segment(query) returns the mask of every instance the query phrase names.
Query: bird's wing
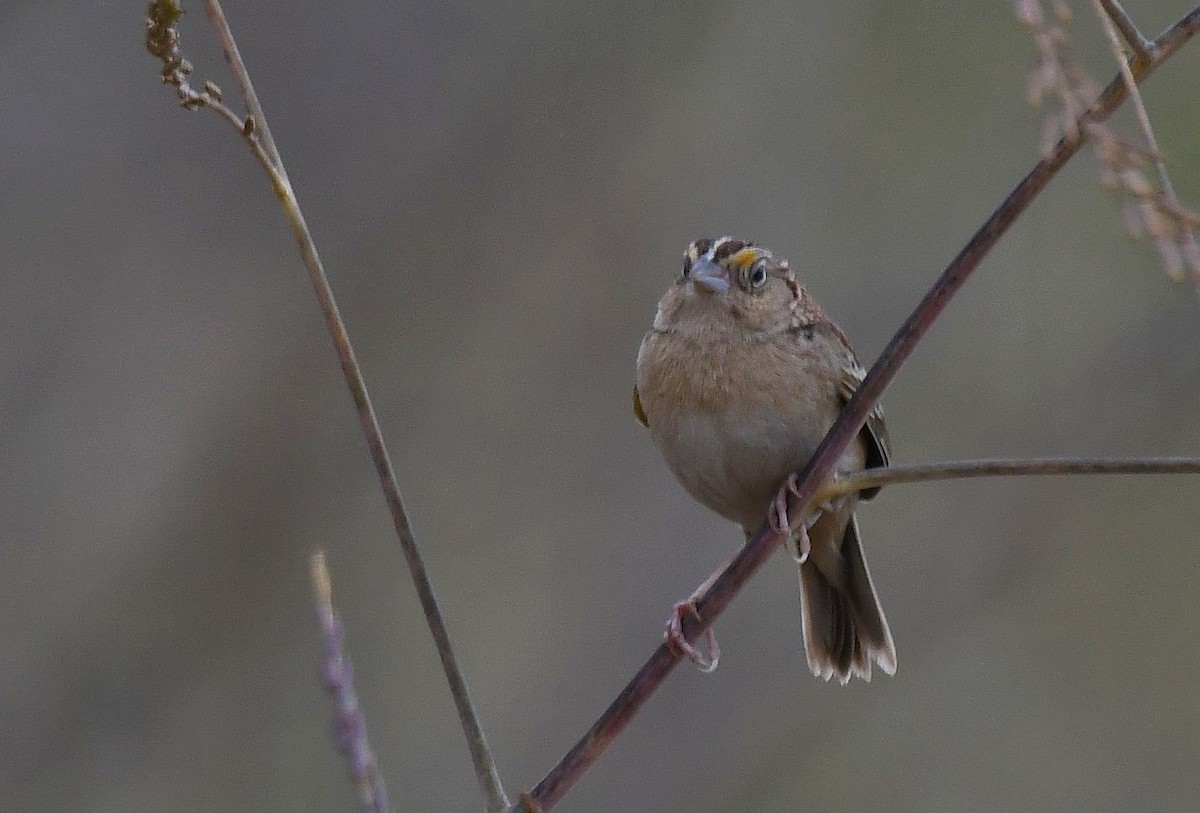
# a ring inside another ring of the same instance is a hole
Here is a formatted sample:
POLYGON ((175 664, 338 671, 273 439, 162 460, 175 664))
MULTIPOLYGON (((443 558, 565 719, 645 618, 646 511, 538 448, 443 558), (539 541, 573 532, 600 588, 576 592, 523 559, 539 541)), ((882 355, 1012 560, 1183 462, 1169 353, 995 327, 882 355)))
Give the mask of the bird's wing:
POLYGON ((636 418, 643 426, 648 428, 648 421, 643 407, 640 398, 636 385, 633 390, 632 401, 633 411, 636 418))
MULTIPOLYGON (((866 468, 886 467, 890 459, 890 442, 882 407, 879 403, 876 403, 869 414, 860 434, 866 447, 866 468)), ((839 380, 839 391, 844 407, 857 390, 865 375, 865 371, 856 360, 851 359, 850 363, 843 366, 839 380)), ((862 499, 869 499, 877 493, 878 489, 862 491, 862 499)))

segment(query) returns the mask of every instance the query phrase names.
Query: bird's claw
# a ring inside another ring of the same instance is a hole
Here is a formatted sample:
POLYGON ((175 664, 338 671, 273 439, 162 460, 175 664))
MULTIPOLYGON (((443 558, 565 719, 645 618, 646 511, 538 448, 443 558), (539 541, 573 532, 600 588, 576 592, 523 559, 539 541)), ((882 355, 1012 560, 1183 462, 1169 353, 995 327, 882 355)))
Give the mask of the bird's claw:
POLYGON ((769 514, 769 522, 771 529, 777 533, 790 532, 791 523, 787 511, 787 502, 789 494, 799 496, 798 481, 797 475, 793 472, 788 477, 784 484, 779 490, 772 504, 772 508, 769 514))
POLYGON ((802 522, 794 535, 787 513, 787 502, 789 494, 799 496, 798 481, 796 474, 792 472, 774 499, 769 516, 769 523, 772 530, 777 533, 784 533, 788 535, 786 546, 793 559, 801 565, 807 561, 811 551, 811 543, 807 532, 820 516, 823 508, 815 510, 802 522))
POLYGON ((720 655, 720 649, 713 631, 710 627, 704 631, 705 640, 708 651, 707 656, 685 639, 682 628, 682 619, 687 614, 699 620, 700 616, 694 598, 674 604, 664 636, 669 647, 693 663, 704 673, 710 673, 717 668, 720 655))
POLYGON ((787 511, 787 493, 786 489, 782 489, 776 496, 773 501, 768 517, 769 526, 774 533, 781 534, 789 533, 790 527, 790 522, 787 511))
POLYGON ((802 565, 806 563, 811 552, 811 542, 808 532, 808 528, 811 527, 811 522, 807 521, 802 523, 797 533, 794 537, 789 537, 788 546, 788 550, 794 560, 798 565, 802 565))

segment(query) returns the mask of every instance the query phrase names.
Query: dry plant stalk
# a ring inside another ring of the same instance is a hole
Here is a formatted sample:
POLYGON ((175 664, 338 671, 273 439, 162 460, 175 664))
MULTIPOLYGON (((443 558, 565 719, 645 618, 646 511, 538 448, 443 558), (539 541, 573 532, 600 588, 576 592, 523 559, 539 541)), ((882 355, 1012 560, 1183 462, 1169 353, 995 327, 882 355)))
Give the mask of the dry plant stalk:
POLYGON ((318 620, 325 646, 325 657, 322 670, 323 683, 334 699, 336 715, 335 726, 335 739, 338 749, 346 759, 350 775, 358 794, 359 803, 364 813, 391 813, 386 787, 367 736, 366 722, 352 684, 353 667, 344 645, 344 627, 333 606, 331 581, 324 552, 319 550, 311 559, 311 573, 316 599, 318 620))
POLYGON ((1133 240, 1149 240, 1170 280, 1179 283, 1190 279, 1200 294, 1200 248, 1194 236, 1200 217, 1178 201, 1133 74, 1153 57, 1154 44, 1142 35, 1116 0, 1090 0, 1109 42, 1134 105, 1144 144, 1138 144, 1119 136, 1108 123, 1082 116, 1099 95, 1099 86, 1088 76, 1074 51, 1068 28, 1074 16, 1064 0, 1016 0, 1016 15, 1034 40, 1036 58, 1030 73, 1027 91, 1031 107, 1046 107, 1041 143, 1043 155, 1061 138, 1088 141, 1098 164, 1102 186, 1115 200, 1126 232, 1133 240), (1118 37, 1118 30, 1132 53, 1128 57, 1118 37), (1148 176, 1153 168, 1156 181, 1148 176))
POLYGON ((263 111, 218 0, 206 0, 206 9, 249 115, 239 118, 223 101, 219 89, 209 81, 198 92, 189 83, 192 66, 182 55, 176 26, 184 11, 178 0, 151 0, 148 7, 145 42, 149 52, 163 63, 162 81, 174 87, 185 109, 211 109, 237 130, 268 177, 295 237, 353 400, 391 518, 460 720, 487 811, 495 813, 509 806, 463 673, 452 648, 446 624, 414 534, 377 417, 364 378, 319 255, 273 139, 263 111))

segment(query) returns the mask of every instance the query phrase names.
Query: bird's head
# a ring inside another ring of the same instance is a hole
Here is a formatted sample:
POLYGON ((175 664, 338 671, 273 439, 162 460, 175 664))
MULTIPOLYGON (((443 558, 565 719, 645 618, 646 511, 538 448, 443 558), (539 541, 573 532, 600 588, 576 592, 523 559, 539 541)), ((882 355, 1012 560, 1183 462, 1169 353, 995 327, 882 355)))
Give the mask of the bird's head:
POLYGON ((785 260, 778 258, 767 248, 728 236, 719 238, 704 238, 691 242, 684 254, 681 272, 661 302, 656 326, 662 329, 683 329, 754 332, 786 328, 793 320, 795 304, 801 299, 801 289, 785 260))

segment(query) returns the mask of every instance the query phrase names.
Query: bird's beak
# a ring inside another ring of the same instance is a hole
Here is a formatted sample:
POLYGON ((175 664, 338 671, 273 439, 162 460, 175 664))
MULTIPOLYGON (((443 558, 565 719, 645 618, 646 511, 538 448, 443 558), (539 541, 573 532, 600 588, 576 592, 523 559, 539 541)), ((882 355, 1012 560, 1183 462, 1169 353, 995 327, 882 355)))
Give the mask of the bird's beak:
POLYGON ((723 294, 728 292, 730 288, 729 278, 725 270, 715 262, 705 257, 701 257, 694 262, 689 273, 689 278, 700 291, 712 294, 723 294))

